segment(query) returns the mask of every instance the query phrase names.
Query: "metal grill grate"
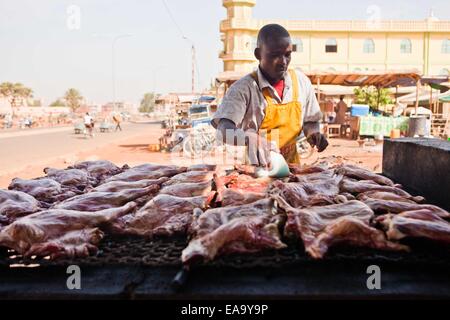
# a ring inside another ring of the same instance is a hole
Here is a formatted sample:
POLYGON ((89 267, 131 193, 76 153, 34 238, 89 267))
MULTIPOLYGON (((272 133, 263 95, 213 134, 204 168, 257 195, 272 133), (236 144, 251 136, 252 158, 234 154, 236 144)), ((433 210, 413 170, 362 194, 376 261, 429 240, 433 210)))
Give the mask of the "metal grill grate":
MULTIPOLYGON (((423 242, 408 243, 413 247, 412 253, 378 251, 364 248, 339 247, 331 249, 324 259, 314 260, 305 254, 303 248, 297 243, 289 243, 288 248, 276 251, 266 251, 254 254, 236 254, 220 257, 213 261, 205 264, 210 266, 240 268, 249 268, 258 267, 277 268, 285 266, 308 264, 330 264, 343 262, 360 263, 373 263, 380 262, 387 263, 423 265, 443 265, 450 266, 450 248, 423 242)), ((139 237, 114 237, 108 236, 101 242, 97 255, 83 258, 70 259, 64 258, 52 260, 44 258, 24 258, 10 250, 0 249, 0 266, 7 267, 12 266, 31 265, 44 267, 49 266, 65 266, 73 264, 84 266, 136 265, 153 267, 170 266, 181 266, 180 258, 182 250, 186 247, 188 241, 184 238, 174 238, 146 239, 139 237)))

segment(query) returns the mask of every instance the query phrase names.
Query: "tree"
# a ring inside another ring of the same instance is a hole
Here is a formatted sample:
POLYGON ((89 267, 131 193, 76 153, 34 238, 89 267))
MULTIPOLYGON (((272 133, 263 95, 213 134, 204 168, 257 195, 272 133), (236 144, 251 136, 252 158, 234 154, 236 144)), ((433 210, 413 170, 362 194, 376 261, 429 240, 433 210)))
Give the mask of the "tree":
POLYGON ((66 101, 68 107, 70 107, 71 111, 74 112, 79 108, 83 99, 83 98, 81 94, 77 89, 71 88, 67 90, 64 96, 64 98, 66 101))
POLYGON ((149 92, 151 93, 145 93, 143 98, 140 103, 140 106, 139 111, 145 113, 153 112, 154 111, 155 101, 157 97, 154 92, 149 92))
POLYGON ((34 95, 31 94, 33 93, 32 89, 29 88, 20 83, 19 83, 4 82, 0 84, 0 95, 1 95, 8 98, 11 106, 13 108, 17 106, 18 99, 19 100, 30 98, 34 95))
POLYGON ((59 99, 56 100, 50 104, 50 107, 64 107, 65 105, 65 103, 59 99))
POLYGON ((375 110, 379 110, 379 107, 382 106, 393 103, 388 90, 384 88, 377 88, 373 86, 367 86, 363 87, 359 87, 354 89, 354 93, 356 98, 355 102, 359 104, 364 104, 368 105, 375 110))

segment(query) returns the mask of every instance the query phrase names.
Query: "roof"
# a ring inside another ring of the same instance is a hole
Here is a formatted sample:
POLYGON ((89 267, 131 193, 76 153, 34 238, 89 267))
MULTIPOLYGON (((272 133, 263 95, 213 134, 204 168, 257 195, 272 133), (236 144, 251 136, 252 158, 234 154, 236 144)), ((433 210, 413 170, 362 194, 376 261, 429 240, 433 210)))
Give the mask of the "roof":
MULTIPOLYGON (((312 71, 304 72, 310 79, 313 84, 318 84, 320 78, 320 84, 327 85, 356 86, 363 86, 370 85, 382 87, 409 86, 415 86, 417 81, 421 78, 419 71, 415 69, 410 70, 390 71, 372 71, 350 72, 344 72, 334 71, 330 72, 324 71, 312 71)), ((238 80, 246 74, 245 72, 226 71, 219 74, 216 80, 219 83, 231 83, 238 80)))
POLYGON ((310 79, 313 84, 319 84, 329 85, 360 86, 392 87, 398 86, 414 86, 421 77, 418 70, 405 70, 403 71, 373 71, 351 72, 342 72, 334 71, 330 72, 318 71, 310 71, 305 73, 310 79))

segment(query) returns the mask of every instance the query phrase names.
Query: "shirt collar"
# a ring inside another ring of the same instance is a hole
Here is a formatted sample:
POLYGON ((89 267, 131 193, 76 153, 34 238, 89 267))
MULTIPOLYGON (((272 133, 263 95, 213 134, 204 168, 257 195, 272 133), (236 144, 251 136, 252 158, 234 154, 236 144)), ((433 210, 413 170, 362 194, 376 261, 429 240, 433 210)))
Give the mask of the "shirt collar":
MULTIPOLYGON (((274 92, 275 90, 273 87, 264 76, 261 71, 258 65, 256 72, 257 70, 258 83, 260 87, 261 90, 267 87, 271 88, 274 92)), ((292 80, 290 75, 288 71, 287 71, 284 79, 285 83, 285 89, 289 89, 292 85, 292 80)))

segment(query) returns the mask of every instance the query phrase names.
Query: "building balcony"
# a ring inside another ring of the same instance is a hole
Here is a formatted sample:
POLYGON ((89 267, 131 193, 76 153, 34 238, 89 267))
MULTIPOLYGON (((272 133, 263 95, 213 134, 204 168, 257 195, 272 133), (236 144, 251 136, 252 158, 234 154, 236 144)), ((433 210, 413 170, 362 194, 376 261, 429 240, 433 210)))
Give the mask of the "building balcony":
POLYGON ((220 32, 225 32, 229 30, 248 30, 257 31, 259 28, 258 24, 256 20, 240 19, 229 19, 225 20, 220 21, 220 32))
POLYGON ((256 0, 223 0, 223 5, 224 7, 228 7, 234 5, 234 6, 239 5, 245 5, 250 6, 252 7, 256 5, 256 0))
POLYGON ((243 61, 255 61, 256 59, 253 53, 251 52, 232 52, 226 53, 222 51, 222 52, 219 53, 219 58, 223 60, 224 61, 236 60, 243 61))

